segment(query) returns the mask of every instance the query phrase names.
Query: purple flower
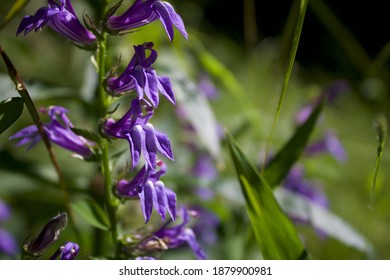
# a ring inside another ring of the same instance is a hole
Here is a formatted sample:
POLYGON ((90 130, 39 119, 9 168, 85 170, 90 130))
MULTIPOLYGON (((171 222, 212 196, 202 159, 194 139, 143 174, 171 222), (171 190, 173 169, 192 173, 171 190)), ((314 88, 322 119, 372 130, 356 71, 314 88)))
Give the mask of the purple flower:
POLYGON ((0 222, 3 221, 5 221, 9 219, 10 214, 10 210, 7 204, 1 200, 0 201, 0 222))
POLYGON ((134 29, 148 24, 156 20, 160 19, 171 42, 174 37, 173 24, 177 28, 186 39, 188 39, 188 35, 181 17, 177 14, 171 4, 165 1, 151 0, 136 0, 132 6, 120 16, 109 16, 106 24, 108 29, 111 31, 122 33, 130 31, 134 29))
POLYGON ((289 190, 302 196, 308 200, 322 207, 328 207, 328 201, 325 195, 321 192, 319 188, 312 183, 304 179, 304 169, 301 165, 296 165, 291 168, 283 184, 283 187, 289 190))
POLYGON ((171 83, 169 78, 165 76, 158 76, 152 66, 152 64, 157 60, 157 53, 153 48, 153 43, 148 42, 142 45, 134 46, 135 53, 127 67, 123 73, 116 77, 109 77, 106 82, 108 91, 116 95, 121 93, 135 90, 138 95, 138 99, 143 99, 145 94, 154 107, 158 107, 159 99, 158 91, 172 103, 175 104, 175 99, 171 83), (146 50, 150 50, 150 55, 146 56, 146 50))
POLYGON ((216 243, 218 238, 216 232, 216 228, 220 225, 220 221, 219 217, 212 212, 205 208, 197 206, 191 208, 191 212, 196 212, 197 220, 192 229, 193 229, 194 233, 199 237, 200 241, 204 244, 211 245, 216 243))
POLYGON ((153 257, 146 256, 140 257, 142 256, 138 257, 137 256, 136 260, 157 260, 153 257))
POLYGON ((161 170, 152 170, 144 166, 131 181, 123 180, 123 179, 118 182, 116 189, 119 196, 131 198, 136 198, 140 200, 141 207, 145 220, 146 224, 150 219, 153 207, 154 207, 164 221, 166 217, 166 210, 174 221, 176 218, 176 194, 171 190, 165 187, 164 183, 159 178, 166 173, 166 166, 161 160, 157 163, 161 170))
POLYGON ((47 223, 39 234, 36 238, 26 243, 23 248, 26 253, 30 255, 39 255, 54 243, 58 238, 61 230, 66 226, 67 222, 67 213, 62 213, 52 218, 48 223, 47 223))
MULTIPOLYGON (((87 160, 93 154, 90 148, 96 144, 76 134, 72 131, 73 125, 67 117, 68 110, 59 106, 51 106, 47 112, 50 118, 50 122, 43 125, 48 138, 54 143, 70 151, 74 152, 87 160)), ((9 138, 11 140, 21 138, 21 139, 17 144, 17 146, 29 144, 27 150, 33 147, 40 141, 41 137, 36 126, 32 125, 21 130, 9 138)))
POLYGON ((120 119, 116 121, 109 117, 104 126, 104 131, 108 136, 116 138, 125 139, 129 142, 132 161, 132 168, 134 169, 138 162, 142 151, 144 157, 148 168, 154 169, 156 168, 157 154, 157 150, 161 152, 166 157, 172 160, 174 160, 169 139, 166 134, 163 133, 154 128, 152 124, 148 123, 148 121, 153 115, 153 109, 145 100, 146 108, 146 114, 143 113, 140 101, 137 99, 133 99, 131 107, 127 113, 120 119))
POLYGON ((58 259, 63 260, 72 260, 76 257, 79 252, 79 245, 75 243, 71 242, 65 242, 53 255, 50 259, 53 260, 57 259, 58 255, 60 258, 58 259))
POLYGON ((60 4, 59 4, 53 0, 48 0, 48 6, 40 8, 33 16, 31 15, 25 16, 22 20, 17 31, 17 35, 21 34, 25 35, 33 30, 38 31, 47 24, 48 24, 51 29, 65 37, 78 46, 85 48, 96 48, 96 39, 95 35, 86 29, 80 22, 77 17, 70 1, 71 0, 60 0, 60 4))
POLYGON ((198 87, 203 94, 210 100, 214 100, 218 98, 219 98, 219 92, 218 90, 211 80, 209 75, 203 73, 199 75, 198 80, 198 87))
POLYGON ((208 258, 198 243, 194 231, 189 227, 190 217, 189 212, 185 207, 181 207, 179 214, 182 219, 181 223, 171 227, 167 226, 171 223, 167 223, 152 235, 154 236, 149 239, 145 240, 140 246, 141 249, 146 250, 161 249, 160 246, 164 247, 163 249, 173 249, 179 247, 183 245, 189 245, 197 258, 203 260, 208 258), (156 241, 163 242, 163 246, 162 245, 156 246, 156 241))
POLYGON ((333 83, 326 89, 321 93, 321 95, 314 100, 309 104, 305 106, 301 109, 298 112, 295 117, 295 122, 298 126, 299 125, 305 122, 308 118, 313 110, 318 104, 321 100, 327 101, 325 102, 329 105, 330 105, 334 104, 336 99, 343 94, 349 90, 350 88, 349 84, 345 81, 344 80, 340 80, 333 83))
POLYGON ((16 255, 18 251, 18 247, 13 237, 9 232, 4 229, 0 228, 0 253, 3 253, 9 256, 14 256, 16 255))
POLYGON ((347 157, 346 151, 342 145, 339 140, 333 132, 328 131, 325 135, 325 137, 315 142, 308 146, 305 150, 305 155, 310 155, 310 156, 319 154, 324 153, 329 153, 337 160, 341 162, 345 161, 347 157))

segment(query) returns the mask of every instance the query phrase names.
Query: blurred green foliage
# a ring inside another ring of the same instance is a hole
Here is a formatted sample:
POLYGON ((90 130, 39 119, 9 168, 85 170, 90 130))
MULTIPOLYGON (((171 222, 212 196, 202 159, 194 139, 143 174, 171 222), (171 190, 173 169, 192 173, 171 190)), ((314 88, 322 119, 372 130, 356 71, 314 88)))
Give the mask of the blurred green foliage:
MULTIPOLYGON (((132 55, 132 46, 153 40, 160 56, 155 65, 159 72, 172 76, 174 84, 184 77, 194 85, 200 73, 207 73, 219 90, 219 98, 201 106, 212 109, 211 119, 231 131, 251 161, 260 165, 271 127, 284 77, 286 48, 290 45, 291 24, 294 20, 294 6, 291 7, 291 20, 277 36, 262 39, 251 46, 240 44, 216 28, 203 28, 209 24, 200 4, 183 1, 172 1, 182 15, 190 35, 188 42, 181 38, 169 43, 161 25, 157 22, 127 36, 112 38, 108 44, 113 66, 121 58, 123 68, 132 55)), ((345 148, 348 156, 347 162, 338 163, 328 154, 298 160, 306 167, 307 177, 321 184, 330 202, 330 210, 364 235, 373 245, 375 255, 371 256, 332 237, 320 238, 311 226, 298 226, 298 231, 312 259, 390 259, 390 239, 386 236, 390 229, 390 182, 386 172, 390 167, 390 152, 388 146, 384 147, 376 184, 375 212, 369 211, 370 196, 378 145, 373 122, 381 112, 389 119, 389 95, 388 46, 384 46, 382 52, 370 59, 369 71, 358 80, 348 80, 352 90, 339 97, 333 105, 324 107, 320 121, 312 134, 312 139, 319 139, 328 128, 334 130, 345 148)), ((93 104, 97 80, 89 53, 76 48, 46 28, 37 34, 32 33, 25 37, 15 37, 17 27, 24 14, 31 14, 47 1, 32 1, 0 31, 0 43, 19 71, 37 107, 59 104, 70 109, 72 122, 78 127, 94 130, 96 123, 93 104)), ((206 184, 216 193, 212 200, 204 201, 195 196, 190 171, 195 159, 183 143, 192 135, 187 135, 171 105, 164 100, 152 120, 154 125, 169 135, 174 149, 176 161, 168 164, 167 184, 178 193, 179 203, 199 204, 216 213, 222 222, 217 229, 218 240, 205 248, 211 259, 248 259, 260 257, 246 213, 244 201, 229 154, 222 142, 222 149, 215 148, 215 135, 210 135, 199 129, 196 141, 204 151, 214 151, 214 159, 220 173, 218 178, 206 184)), ((12 206, 12 219, 7 226, 21 244, 29 235, 36 234, 47 220, 65 208, 57 177, 42 143, 30 151, 17 147, 7 139, 14 133, 32 122, 26 110, 13 126, 0 135, 0 197, 12 206)), ((313 61, 317 68, 305 69, 298 60, 294 67, 288 91, 271 146, 273 151, 279 150, 295 132, 294 117, 297 111, 321 94, 324 89, 335 80, 349 78, 338 73, 327 72, 313 61)), ((65 177, 70 194, 85 193, 99 201, 102 193, 98 166, 70 157, 70 153, 54 148, 65 177)), ((96 244, 96 240, 108 238, 104 232, 86 223, 79 217, 75 219, 83 237, 82 245, 94 248, 80 257, 99 255, 107 244, 96 244)), ((18 95, 6 72, 4 64, 0 63, 0 101, 18 95)), ((342 24, 343 18, 332 21, 334 14, 319 15, 324 9, 317 10, 314 5, 307 13, 321 18, 332 34, 346 31, 336 24, 342 24)), ((87 11, 92 17, 99 13, 94 1, 73 1, 76 11, 87 11)), ((125 210, 139 211, 132 205, 127 205, 119 213, 127 225, 139 226, 143 223, 140 215, 130 219, 125 210)), ((345 50, 342 59, 348 68, 358 67, 348 57, 348 47, 342 42, 345 38, 334 35, 336 40, 345 50)), ((193 258, 188 249, 167 252, 164 258, 193 258)), ((70 228, 61 233, 61 241, 76 237, 70 228)), ((12 0, 4 0, 0 8, 2 18, 6 14, 2 9, 11 7, 12 0)), ((124 171, 121 164, 127 160, 120 156, 116 165, 117 175, 124 171)), ((125 145, 114 143, 115 150, 128 156, 125 145)), ((192 121, 196 120, 196 110, 190 110, 192 121)), ((158 224, 158 219, 152 220, 150 224, 158 224)), ((95 221, 103 228, 103 221, 95 221)))

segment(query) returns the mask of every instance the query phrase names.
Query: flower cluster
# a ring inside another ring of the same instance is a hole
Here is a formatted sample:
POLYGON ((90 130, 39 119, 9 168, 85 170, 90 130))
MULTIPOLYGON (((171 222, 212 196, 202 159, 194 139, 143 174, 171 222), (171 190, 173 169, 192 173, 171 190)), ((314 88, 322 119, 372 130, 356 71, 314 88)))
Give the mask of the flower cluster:
MULTIPOLYGON (((102 100, 114 99, 119 96, 135 94, 126 113, 119 118, 100 114, 101 119, 98 123, 98 132, 94 133, 93 141, 83 137, 89 133, 78 133, 68 118, 68 110, 59 106, 52 106, 43 111, 49 115, 50 121, 43 124, 43 129, 50 141, 86 160, 103 159, 97 155, 104 155, 102 142, 107 143, 107 139, 112 140, 116 139, 128 141, 131 161, 131 170, 136 174, 130 179, 109 178, 105 182, 114 181, 116 199, 139 199, 146 224, 150 219, 154 207, 164 222, 167 211, 171 219, 168 223, 176 220, 176 195, 174 191, 166 187, 161 178, 166 172, 166 166, 159 157, 160 154, 170 160, 174 160, 170 140, 166 134, 156 129, 150 122, 160 102, 160 94, 175 106, 176 102, 170 78, 158 74, 153 66, 159 57, 152 41, 146 43, 134 46, 134 54, 127 66, 120 74, 113 70, 108 73, 99 73, 106 77, 99 85, 99 97, 102 107, 107 107, 102 100), (135 172, 139 163, 144 165, 135 172)), ((40 8, 35 14, 24 17, 17 31, 17 35, 21 34, 25 35, 33 30, 38 31, 47 25, 54 31, 67 39, 72 43, 82 48, 102 53, 106 38, 105 34, 118 35, 128 33, 155 21, 160 20, 170 41, 174 39, 174 26, 188 40, 188 35, 182 19, 168 2, 156 0, 137 0, 121 15, 116 14, 123 1, 109 8, 97 25, 87 14, 83 14, 84 26, 78 18, 70 0, 48 0, 47 6, 40 8)), ((188 227, 189 217, 186 211, 182 210, 182 223, 169 229, 164 227, 154 235, 165 240, 170 249, 186 243, 192 248, 198 258, 204 259, 205 255, 197 243, 194 232, 188 227)), ((31 255, 39 255, 58 238, 59 230, 63 228, 66 216, 58 215, 48 223, 37 238, 25 244, 24 251, 31 255)), ((29 149, 35 146, 42 138, 37 126, 28 126, 15 134, 9 139, 19 139, 18 146, 27 144, 29 149)), ((65 242, 50 259, 73 259, 79 251, 79 246, 71 242, 65 242)), ((102 165, 102 170, 110 164, 102 165)), ((106 68, 99 66, 99 71, 106 68)))
MULTIPOLYGON (((68 110, 59 106, 52 106, 42 112, 47 112, 50 118, 50 122, 42 125, 49 139, 54 143, 65 149, 73 152, 78 156, 88 160, 93 154, 92 147, 96 145, 94 142, 88 140, 83 137, 78 135, 72 130, 73 126, 67 115, 68 110)), ((42 139, 38 129, 34 124, 21 130, 9 138, 12 139, 21 139, 17 144, 17 146, 28 144, 28 150, 33 147, 42 139)))

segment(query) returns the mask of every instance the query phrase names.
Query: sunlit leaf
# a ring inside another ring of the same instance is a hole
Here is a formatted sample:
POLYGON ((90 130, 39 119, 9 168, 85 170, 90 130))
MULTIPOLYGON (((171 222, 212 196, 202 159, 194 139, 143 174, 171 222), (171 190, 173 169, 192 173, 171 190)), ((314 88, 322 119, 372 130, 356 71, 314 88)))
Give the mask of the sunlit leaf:
POLYGON ((268 184, 252 163, 248 159, 230 133, 227 133, 227 141, 242 190, 244 194, 247 210, 257 242, 265 259, 302 259, 307 258, 307 254, 293 224, 279 205, 274 196, 272 190, 268 184))
POLYGON ((24 103, 22 98, 18 97, 14 97, 5 100, 0 103, 0 134, 2 133, 7 129, 19 118, 23 111, 24 103))
POLYGON ((77 214, 85 220, 90 225, 103 230, 109 230, 110 226, 109 220, 104 210, 97 203, 97 202, 91 199, 87 199, 84 197, 83 199, 79 199, 75 201, 71 202, 71 209, 77 214))
POLYGON ((205 96, 200 93, 196 85, 189 78, 184 75, 177 74, 172 76, 174 90, 177 102, 185 112, 186 116, 198 135, 202 143, 208 150, 213 157, 218 160, 221 158, 220 145, 220 138, 218 134, 217 123, 212 110, 205 96))
POLYGON ((299 126, 294 134, 290 139, 272 159, 266 167, 264 173, 264 177, 271 187, 274 188, 279 185, 286 176, 288 172, 292 166, 299 158, 303 152, 307 144, 309 139, 312 132, 315 127, 317 120, 321 112, 323 107, 322 101, 313 111, 307 120, 300 126, 299 126))
POLYGON ((277 199, 282 207, 290 216, 309 223, 317 230, 326 235, 334 238, 347 245, 367 253, 370 256, 373 252, 373 248, 371 243, 360 233, 346 221, 331 212, 327 209, 319 206, 308 200, 283 188, 277 188, 274 192, 277 199))

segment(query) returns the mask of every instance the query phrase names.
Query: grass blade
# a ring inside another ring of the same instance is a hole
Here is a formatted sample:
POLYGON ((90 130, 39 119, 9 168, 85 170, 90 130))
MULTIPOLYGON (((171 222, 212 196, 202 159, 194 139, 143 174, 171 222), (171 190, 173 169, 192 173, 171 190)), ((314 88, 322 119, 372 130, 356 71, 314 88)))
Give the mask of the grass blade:
POLYGON ((307 258, 307 254, 303 246, 296 230, 292 222, 283 211, 276 200, 270 187, 262 176, 248 159, 231 134, 227 132, 227 141, 240 184, 245 198, 247 210, 256 239, 263 255, 264 259, 288 259, 292 260, 307 258))

